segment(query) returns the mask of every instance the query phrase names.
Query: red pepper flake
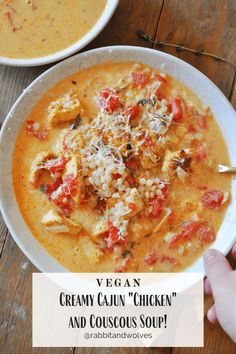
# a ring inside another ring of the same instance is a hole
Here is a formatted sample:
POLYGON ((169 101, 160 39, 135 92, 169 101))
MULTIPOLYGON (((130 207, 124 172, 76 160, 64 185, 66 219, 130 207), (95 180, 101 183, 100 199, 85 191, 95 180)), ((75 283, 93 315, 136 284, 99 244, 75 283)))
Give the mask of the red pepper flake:
POLYGON ((145 263, 147 263, 149 265, 154 265, 157 261, 158 258, 156 253, 154 249, 153 251, 144 258, 145 263))
POLYGON ((15 26, 13 22, 12 13, 11 15, 10 11, 8 11, 4 13, 4 15, 6 18, 8 22, 12 32, 14 32, 20 29, 22 27, 20 26, 15 26))

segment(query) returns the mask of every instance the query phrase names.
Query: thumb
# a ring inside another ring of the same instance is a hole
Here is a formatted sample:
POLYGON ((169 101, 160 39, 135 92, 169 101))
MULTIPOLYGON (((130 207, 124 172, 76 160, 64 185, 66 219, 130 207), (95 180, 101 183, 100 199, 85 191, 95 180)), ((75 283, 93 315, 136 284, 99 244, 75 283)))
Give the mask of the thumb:
POLYGON ((208 311, 207 316, 208 320, 213 324, 217 324, 218 322, 218 321, 217 317, 216 312, 214 304, 208 311))
POLYGON ((230 265, 224 256, 218 251, 213 249, 210 249, 205 252, 204 257, 204 264, 207 277, 210 283, 213 295, 213 297, 219 288, 222 280, 228 272, 232 270, 231 266, 230 265))

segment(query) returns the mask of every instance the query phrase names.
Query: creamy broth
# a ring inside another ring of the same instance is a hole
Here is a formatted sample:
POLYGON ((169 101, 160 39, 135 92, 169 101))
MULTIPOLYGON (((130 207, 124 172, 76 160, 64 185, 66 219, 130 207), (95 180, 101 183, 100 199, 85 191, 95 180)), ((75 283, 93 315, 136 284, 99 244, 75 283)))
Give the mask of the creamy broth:
POLYGON ((35 106, 20 130, 15 147, 13 167, 13 177, 16 196, 20 210, 33 235, 56 260, 71 271, 80 272, 95 272, 125 271, 144 272, 180 271, 192 264, 214 240, 223 219, 229 198, 231 177, 214 172, 218 163, 229 164, 227 149, 219 128, 209 108, 204 106, 196 95, 179 81, 142 64, 130 62, 111 62, 90 67, 68 77, 49 90, 35 106), (69 184, 72 197, 65 195, 65 199, 59 201, 55 191, 49 194, 51 183, 61 176, 68 176, 63 169, 67 167, 75 154, 79 161, 75 173, 79 172, 76 182, 76 192, 72 192, 74 185, 69 184), (107 165, 99 172, 103 181, 95 178, 99 167, 94 165, 101 155, 96 155, 89 169, 84 153, 88 147, 92 125, 94 138, 99 146, 106 150, 109 145, 115 144, 116 149, 106 155, 107 165), (69 226, 70 231, 61 232, 65 226, 62 221, 42 220, 53 209, 67 224, 77 207, 83 216, 81 229, 75 224, 69 226), (115 155, 120 147, 123 164, 107 179, 111 156, 115 155), (98 223, 105 222, 105 230, 94 235, 97 224, 85 225, 91 221, 83 214, 85 209, 93 212, 98 223), (46 158, 34 172, 35 159, 44 151, 46 158), (60 159, 61 166, 51 168, 51 164, 61 156, 66 160, 60 159), (115 216, 123 207, 126 215, 118 220, 115 216), (114 137, 116 127, 121 133, 119 138, 114 137), (125 176, 120 188, 118 180, 123 178, 122 172, 125 176), (106 184, 110 181, 113 186, 106 189, 106 184), (128 124, 128 128, 124 131, 124 124, 128 124), (92 225, 90 234, 87 230, 92 225))
POLYGON ((55 53, 68 47, 76 42, 89 32, 103 13, 107 0, 96 0, 96 7, 93 0, 33 0, 29 1, 23 0, 4 0, 0 2, 0 56, 12 58, 32 58, 46 56, 55 53))

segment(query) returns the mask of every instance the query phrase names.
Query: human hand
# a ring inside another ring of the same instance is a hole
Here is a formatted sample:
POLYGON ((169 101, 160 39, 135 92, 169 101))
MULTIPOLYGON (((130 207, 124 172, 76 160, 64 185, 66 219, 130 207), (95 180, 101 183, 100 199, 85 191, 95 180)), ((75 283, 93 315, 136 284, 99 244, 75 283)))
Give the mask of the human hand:
MULTIPOLYGON (((212 294, 214 299, 214 304, 208 311, 207 316, 209 321, 213 324, 219 323, 224 330, 231 338, 236 343, 236 270, 232 270, 231 266, 225 257, 218 251, 213 249, 208 249, 204 255, 204 264, 207 277, 205 281, 205 294, 212 294)), ((236 258, 236 243, 232 250, 233 257, 236 258)))

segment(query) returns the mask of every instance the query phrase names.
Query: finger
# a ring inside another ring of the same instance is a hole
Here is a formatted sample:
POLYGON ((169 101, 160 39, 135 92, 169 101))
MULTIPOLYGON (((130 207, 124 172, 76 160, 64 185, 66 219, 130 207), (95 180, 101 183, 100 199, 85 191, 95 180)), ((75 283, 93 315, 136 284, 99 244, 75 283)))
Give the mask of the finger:
POLYGON ((212 295, 212 292, 210 283, 208 279, 206 278, 204 282, 204 290, 205 294, 210 295, 212 295))
POLYGON ((208 319, 213 325, 218 323, 217 315, 216 314, 215 307, 214 305, 208 310, 207 317, 208 319))
POLYGON ((235 259, 236 257, 236 243, 235 243, 231 251, 232 254, 235 259))
POLYGON ((230 265, 224 256, 218 251, 213 249, 210 249, 205 252, 204 257, 204 264, 207 277, 210 283, 213 295, 214 295, 215 292, 219 287, 221 283, 221 279, 224 279, 225 275, 230 271, 232 270, 232 269, 230 265))

